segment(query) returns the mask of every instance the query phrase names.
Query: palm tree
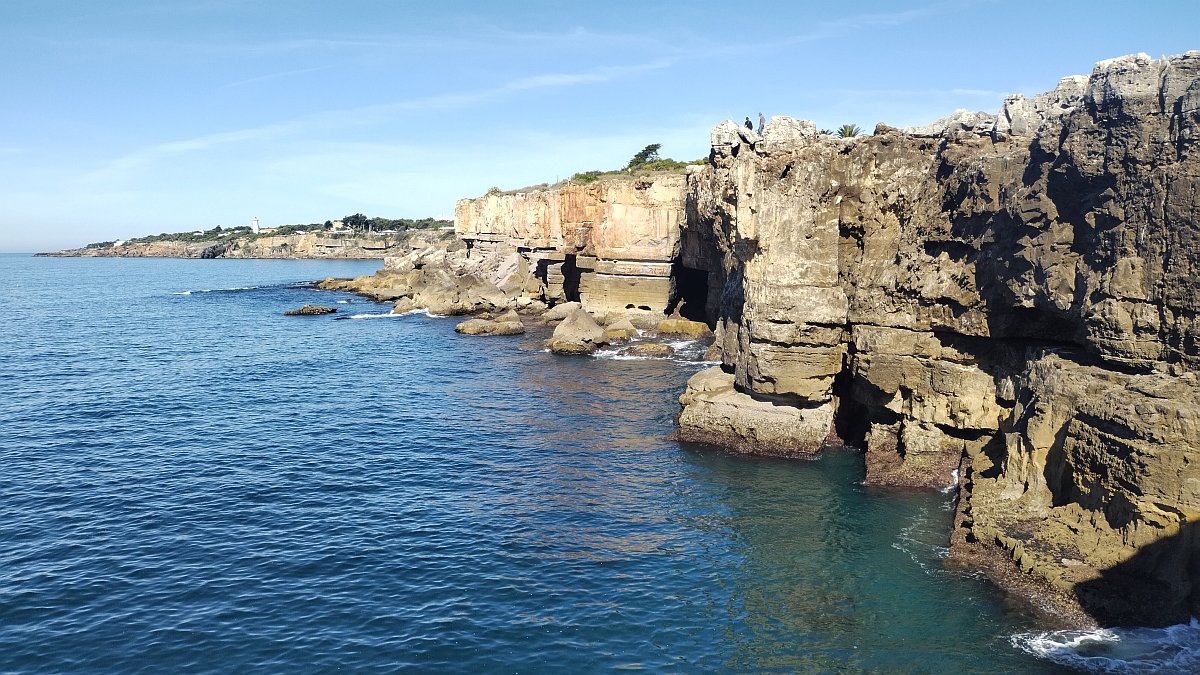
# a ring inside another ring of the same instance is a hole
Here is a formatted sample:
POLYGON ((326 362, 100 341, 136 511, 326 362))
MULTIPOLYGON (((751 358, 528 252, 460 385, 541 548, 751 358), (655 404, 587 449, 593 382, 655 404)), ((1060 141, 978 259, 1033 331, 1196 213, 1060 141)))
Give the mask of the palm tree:
POLYGON ((843 138, 852 138, 862 134, 862 129, 854 124, 844 124, 838 128, 836 134, 843 138))

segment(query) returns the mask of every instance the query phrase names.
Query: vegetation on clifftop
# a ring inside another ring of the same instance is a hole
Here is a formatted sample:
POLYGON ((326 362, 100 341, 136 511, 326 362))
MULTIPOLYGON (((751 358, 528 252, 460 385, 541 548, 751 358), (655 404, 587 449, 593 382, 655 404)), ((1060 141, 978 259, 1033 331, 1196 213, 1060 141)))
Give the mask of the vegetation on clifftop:
POLYGON ((658 152, 661 148, 661 144, 655 143, 648 145, 633 156, 624 168, 615 170, 594 170, 575 173, 570 180, 578 183, 587 184, 606 176, 627 175, 645 173, 656 171, 680 171, 690 164, 704 164, 708 159, 703 158, 689 162, 682 162, 672 159, 659 157, 658 152))
MULTIPOLYGON (((226 228, 219 226, 206 230, 149 235, 125 240, 129 244, 146 244, 164 241, 191 243, 211 242, 236 238, 251 241, 266 237, 308 233, 320 233, 332 237, 358 236, 365 234, 395 233, 410 230, 426 230, 453 226, 453 221, 433 218, 413 219, 391 219, 380 217, 367 217, 359 212, 340 219, 342 229, 335 229, 335 223, 328 220, 322 223, 288 224, 254 233, 249 226, 226 228)), ((85 248, 90 249, 106 248, 116 245, 116 241, 89 243, 85 248)))

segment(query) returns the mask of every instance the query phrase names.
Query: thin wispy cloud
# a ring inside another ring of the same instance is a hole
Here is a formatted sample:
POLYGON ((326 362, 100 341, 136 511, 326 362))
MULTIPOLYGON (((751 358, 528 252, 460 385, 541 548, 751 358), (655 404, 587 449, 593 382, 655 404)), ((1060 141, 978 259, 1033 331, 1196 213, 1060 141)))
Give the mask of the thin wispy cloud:
POLYGON ((316 130, 368 125, 394 119, 399 112, 428 112, 472 105, 518 92, 607 82, 646 72, 671 67, 671 60, 662 59, 628 66, 602 67, 588 71, 571 73, 546 73, 511 80, 498 86, 339 110, 325 111, 278 123, 199 136, 193 138, 156 144, 119 157, 85 177, 90 180, 105 180, 114 178, 166 156, 208 149, 217 146, 267 140, 316 130))
POLYGON ((989 90, 965 88, 957 88, 949 90, 949 94, 982 97, 987 97, 991 98, 1008 96, 1011 92, 1002 92, 989 90))
POLYGON ((942 89, 936 88, 916 88, 912 89, 878 88, 871 89, 859 88, 841 88, 822 90, 828 93, 846 96, 863 97, 901 97, 905 98, 922 97, 954 97, 1001 98, 1008 96, 1009 92, 1003 92, 979 89, 961 88, 942 89))
POLYGON ((320 71, 328 70, 332 66, 320 66, 318 67, 313 67, 270 73, 233 82, 225 85, 225 88, 239 87, 251 84, 320 71))

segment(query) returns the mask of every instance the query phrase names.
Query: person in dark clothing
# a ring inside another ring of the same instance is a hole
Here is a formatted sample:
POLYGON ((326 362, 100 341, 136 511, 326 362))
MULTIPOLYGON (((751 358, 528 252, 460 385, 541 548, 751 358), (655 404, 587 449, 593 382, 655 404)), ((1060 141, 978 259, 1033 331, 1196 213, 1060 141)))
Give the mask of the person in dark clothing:
POLYGON ((749 130, 753 130, 753 125, 749 117, 745 118, 744 126, 749 130))

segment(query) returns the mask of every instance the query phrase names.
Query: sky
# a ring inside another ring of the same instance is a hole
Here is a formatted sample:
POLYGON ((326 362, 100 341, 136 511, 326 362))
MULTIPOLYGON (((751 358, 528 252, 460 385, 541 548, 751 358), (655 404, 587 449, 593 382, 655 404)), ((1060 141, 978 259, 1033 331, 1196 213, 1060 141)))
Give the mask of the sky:
POLYGON ((264 226, 319 222, 355 213, 392 218, 452 217, 455 199, 567 178, 576 171, 619 168, 644 146, 660 142, 662 156, 688 161, 708 155, 710 128, 728 118, 783 115, 815 121, 819 127, 927 124, 960 108, 995 113, 1007 94, 1045 92, 1066 75, 1088 74, 1097 60, 1143 51, 1157 57, 1200 48, 1200 3, 1189 0, 1037 0, 895 0, 888 2, 577 1, 339 0, 0 0, 0 252, 52 250, 141 235, 247 225, 257 215, 264 226))

